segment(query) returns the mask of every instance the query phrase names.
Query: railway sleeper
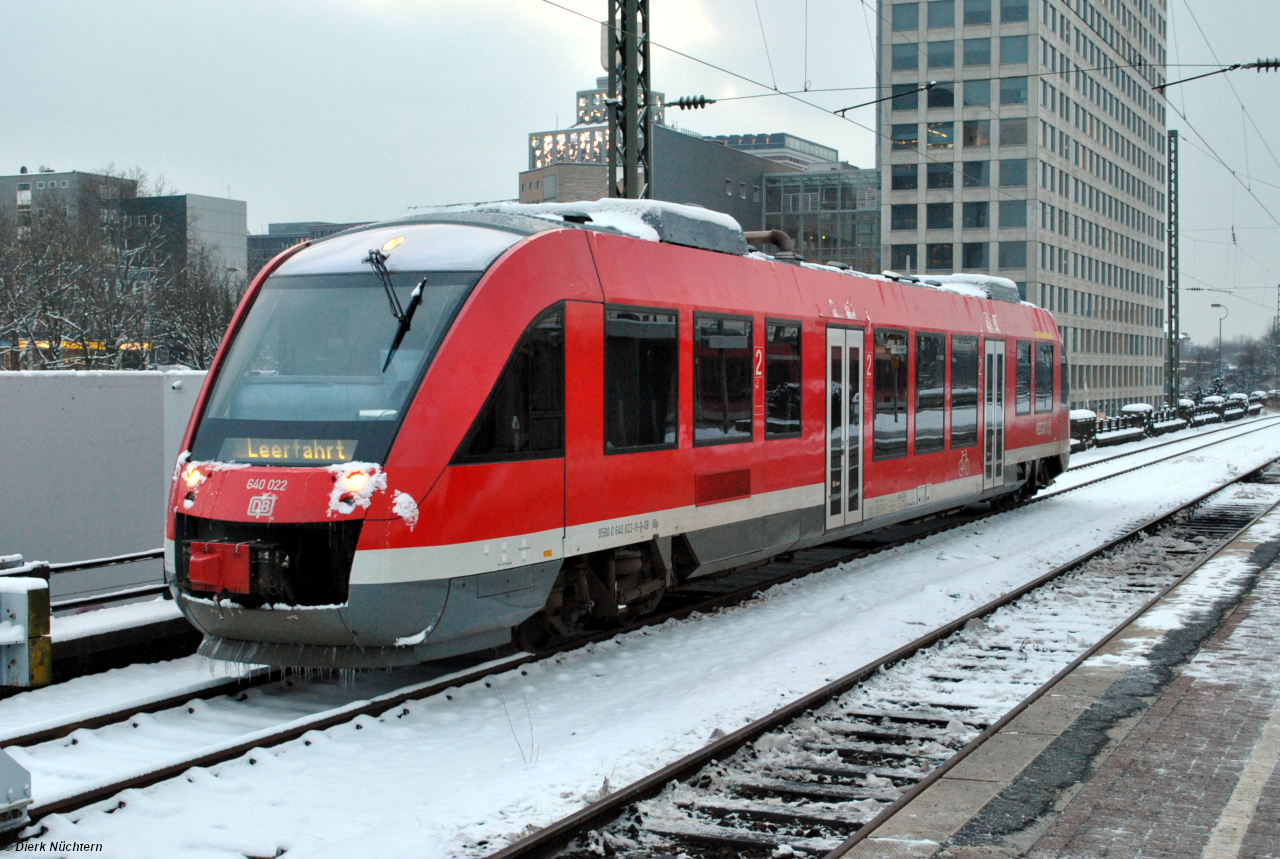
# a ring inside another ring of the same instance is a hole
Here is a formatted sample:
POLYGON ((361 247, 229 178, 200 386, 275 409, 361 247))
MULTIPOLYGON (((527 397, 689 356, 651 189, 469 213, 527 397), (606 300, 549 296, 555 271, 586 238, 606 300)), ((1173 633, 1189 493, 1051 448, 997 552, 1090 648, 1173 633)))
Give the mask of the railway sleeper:
POLYGON ((783 767, 783 772, 809 773, 836 779, 847 779, 855 782, 869 775, 890 779, 897 786, 914 784, 926 777, 929 771, 916 770, 903 767, 885 767, 855 764, 829 764, 825 764, 788 767, 783 767))
POLYGON ((869 800, 880 802, 892 802, 898 798, 900 791, 894 787, 884 788, 845 785, 830 783, 802 781, 779 778, 735 778, 727 782, 728 787, 739 795, 747 797, 793 797, 806 800, 833 803, 858 802, 869 800))
MULTIPOLYGON (((915 710, 886 710, 861 709, 841 712, 847 718, 859 718, 868 720, 885 719, 895 722, 929 724, 945 727, 949 726, 956 718, 955 714, 943 712, 931 713, 927 711, 915 710)), ((967 725, 981 730, 986 728, 989 724, 981 721, 961 720, 967 725)), ((821 726, 826 727, 827 723, 823 722, 821 726)))
POLYGON ((873 743, 878 742, 900 745, 921 741, 932 741, 944 743, 947 738, 946 733, 933 726, 914 726, 914 732, 907 730, 897 731, 885 728, 889 726, 864 726, 845 724, 827 724, 822 726, 828 733, 850 739, 873 743))
POLYGON ((824 835, 831 834, 846 836, 861 826, 844 818, 821 816, 816 813, 808 813, 802 808, 744 801, 740 803, 709 803, 699 802, 694 806, 697 812, 719 820, 731 820, 735 818, 796 827, 821 828, 824 835))
MULTIPOLYGON (((766 855, 784 844, 796 852, 814 856, 826 854, 839 845, 841 839, 820 839, 774 835, 730 828, 709 823, 691 823, 685 828, 669 825, 656 825, 649 828, 649 832, 674 842, 723 849, 747 851, 748 855, 766 855)), ((665 855, 672 856, 686 853, 691 855, 702 854, 700 850, 671 850, 665 855)))

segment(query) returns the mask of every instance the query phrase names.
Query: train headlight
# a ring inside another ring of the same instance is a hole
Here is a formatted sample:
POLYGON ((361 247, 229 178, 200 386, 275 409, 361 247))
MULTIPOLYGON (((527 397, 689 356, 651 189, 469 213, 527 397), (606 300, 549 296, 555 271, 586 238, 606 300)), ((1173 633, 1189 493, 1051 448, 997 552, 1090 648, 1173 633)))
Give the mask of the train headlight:
POLYGON ((203 476, 197 466, 193 464, 189 464, 184 470, 182 476, 188 488, 194 488, 200 484, 203 480, 203 476))
POLYGON ((405 238, 404 236, 398 236, 389 240, 382 245, 381 249, 383 253, 388 253, 404 242, 405 238))
POLYGON ((365 487, 369 480, 369 476, 361 471, 357 470, 344 475, 341 479, 342 488, 347 492, 354 494, 358 494, 365 487))

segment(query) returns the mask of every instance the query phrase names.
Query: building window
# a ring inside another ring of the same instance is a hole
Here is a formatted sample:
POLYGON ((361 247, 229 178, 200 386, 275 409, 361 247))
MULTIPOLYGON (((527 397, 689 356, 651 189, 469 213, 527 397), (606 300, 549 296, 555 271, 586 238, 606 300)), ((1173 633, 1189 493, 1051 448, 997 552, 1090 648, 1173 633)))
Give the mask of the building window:
POLYGON ((1026 253, 1027 243, 1023 241, 1001 241, 999 245, 999 269, 1017 269, 1026 268, 1026 253))
POLYGON ((944 334, 916 333, 916 400, 914 434, 916 455, 940 451, 945 447, 944 419, 945 405, 946 342, 944 334))
POLYGON ((678 315, 673 311, 655 311, 612 307, 606 311, 605 385, 606 451, 674 448, 677 442, 678 366, 678 315))
POLYGON ((963 126, 963 146, 968 147, 986 147, 990 145, 991 139, 990 135, 991 124, 989 119, 978 119, 976 120, 965 120, 963 126))
POLYGON ((988 187, 990 183, 990 161, 964 161, 963 166, 962 187, 988 187))
POLYGON ((1002 23, 1027 21, 1029 13, 1029 5, 1028 0, 1000 0, 1001 20, 1002 23))
POLYGON ((890 266, 891 270, 906 272, 911 271, 913 267, 918 268, 917 246, 913 244, 895 244, 890 246, 890 266))
POLYGON ((928 123, 927 128, 927 149, 950 149, 954 147, 954 122, 948 121, 928 123))
POLYGON ((909 70, 914 71, 918 69, 919 59, 919 46, 915 43, 897 43, 892 46, 891 57, 891 65, 893 70, 909 70))
POLYGON ((893 98, 891 103, 893 111, 908 110, 916 111, 919 101, 919 87, 914 84, 896 84, 892 86, 893 98))
POLYGON ((760 202, 761 200, 760 186, 756 185, 758 186, 753 186, 753 202, 760 202))
POLYGON ((1027 159, 1000 159, 1000 187, 1021 187, 1027 185, 1027 159))
POLYGON ((906 331, 882 329, 875 332, 874 395, 873 459, 882 460, 904 457, 907 453, 908 359, 908 336, 906 331))
POLYGON ((1000 40, 1000 65, 1028 63, 1028 36, 1024 35, 1016 36, 1002 36, 1000 40))
POLYGON ((891 166, 891 190, 914 190, 918 188, 918 164, 896 164, 891 166))
POLYGON ((753 393, 751 319, 695 316, 694 351, 694 444, 706 444, 736 441, 749 441, 752 437, 752 397, 753 393))
POLYGON ((951 338, 952 353, 951 358, 951 449, 957 449, 976 446, 978 438, 978 375, 979 365, 977 336, 955 336, 951 338))
POLYGON ((918 206, 913 204, 895 204, 891 206, 891 230, 917 230, 918 206))
POLYGON ((766 394, 766 438, 794 437, 801 434, 801 396, 803 387, 801 369, 801 326, 799 322, 780 322, 766 321, 766 394))
POLYGON ((739 198, 745 200, 746 198, 746 186, 745 182, 739 182, 739 198))
POLYGON ((1054 407, 1053 376, 1054 363, 1053 356, 1054 346, 1050 343, 1036 343, 1035 373, 1035 413, 1041 413, 1052 412, 1054 407))
POLYGON ((944 40, 942 41, 929 41, 928 46, 927 64, 929 69, 940 68, 953 68, 955 59, 954 40, 944 40))
POLYGON ((1027 118, 1017 118, 1015 119, 1000 119, 1000 146, 1027 145, 1027 118))
POLYGON ((965 66, 982 66, 989 65, 991 60, 991 38, 972 38, 963 40, 963 61, 965 66))
POLYGON ((983 271, 989 269, 989 245, 985 242, 967 242, 962 244, 962 269, 970 271, 983 271))
POLYGON ((522 338, 463 446, 465 452, 458 459, 462 462, 561 457, 564 450, 564 353, 562 308, 558 307, 537 319, 522 338))
POLYGON ((989 227, 989 203, 984 201, 964 202, 962 206, 962 229, 985 229, 989 227))
POLYGON ((896 4, 892 6, 892 29, 900 31, 909 31, 918 29, 919 9, 917 2, 896 4))
POLYGON ((954 168, 952 164, 931 162, 926 166, 926 187, 930 189, 949 189, 954 187, 954 168))
POLYGON ((928 270, 939 271, 954 271, 954 249, 952 243, 926 244, 926 257, 928 270))
POLYGON ((1027 200, 1002 200, 999 204, 999 228, 1018 228, 1027 226, 1027 200))
POLYGON ((940 229, 949 230, 953 228, 953 216, 954 206, 950 201, 943 203, 930 203, 926 205, 926 228, 931 230, 940 229))
POLYGON ((1005 77, 1000 80, 1000 105, 1009 105, 1026 104, 1028 99, 1028 85, 1026 76, 1005 77))
POLYGON ((918 123, 896 124, 892 126, 892 150, 915 150, 918 146, 918 123))
POLYGON ((724 179, 725 187, 725 192, 726 196, 732 196, 732 180, 728 179, 724 179))
POLYGON ((991 0, 964 0, 964 25, 971 25, 990 24, 992 20, 991 11, 991 0))
POLYGON ((1015 396, 1015 413, 1019 415, 1031 413, 1032 354, 1032 343, 1028 341, 1016 341, 1016 373, 1015 396))
POLYGON ((928 28, 950 28, 955 26, 955 5, 954 0, 932 0, 927 4, 928 14, 928 28))
POLYGON ((950 83, 939 83, 928 90, 927 103, 927 108, 953 108, 955 100, 954 93, 954 85, 950 83))
POLYGON ((990 93, 990 81, 985 80, 964 81, 963 106, 990 106, 991 102, 990 93))

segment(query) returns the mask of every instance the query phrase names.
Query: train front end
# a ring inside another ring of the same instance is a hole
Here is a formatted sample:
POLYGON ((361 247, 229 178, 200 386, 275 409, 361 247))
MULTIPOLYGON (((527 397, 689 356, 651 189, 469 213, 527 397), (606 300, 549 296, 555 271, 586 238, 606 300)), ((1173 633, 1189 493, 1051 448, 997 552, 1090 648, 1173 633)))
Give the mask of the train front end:
MULTIPOLYGON (((384 533, 383 522, 416 523, 417 503, 431 487, 428 469, 385 469, 394 446, 420 443, 401 430, 433 361, 463 305, 494 261, 522 238, 519 233, 456 223, 413 223, 376 227, 339 235, 290 254, 255 282, 238 311, 194 413, 173 475, 165 552, 166 578, 182 613, 206 636, 201 653, 240 662, 339 668, 384 666, 422 661, 421 644, 439 623, 448 595, 448 579, 379 585, 377 572, 360 568, 379 563, 368 532, 384 533)), ((457 649, 476 649, 473 640, 457 649)))

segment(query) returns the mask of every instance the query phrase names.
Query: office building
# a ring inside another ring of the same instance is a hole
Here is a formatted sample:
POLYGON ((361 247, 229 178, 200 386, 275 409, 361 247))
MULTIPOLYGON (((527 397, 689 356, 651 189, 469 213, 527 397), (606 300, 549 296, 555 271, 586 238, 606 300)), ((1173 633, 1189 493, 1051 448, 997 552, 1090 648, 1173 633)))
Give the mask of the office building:
POLYGON ((1129 401, 1162 402, 1164 393, 1166 242, 1166 136, 1164 107, 1152 88, 1164 81, 1166 10, 1164 0, 884 0, 879 6, 879 83, 883 94, 897 96, 879 105, 878 163, 882 174, 881 255, 888 268, 916 273, 966 271, 997 274, 1015 281, 1026 298, 1053 312, 1065 341, 1071 365, 1071 404, 1112 412, 1129 401))
POLYGON ((136 228, 149 227, 160 238, 161 257, 177 271, 184 270, 189 263, 191 247, 199 245, 209 251, 215 266, 234 275, 247 272, 247 205, 245 201, 191 194, 137 197, 125 202, 123 208, 126 216, 131 218, 136 228))

